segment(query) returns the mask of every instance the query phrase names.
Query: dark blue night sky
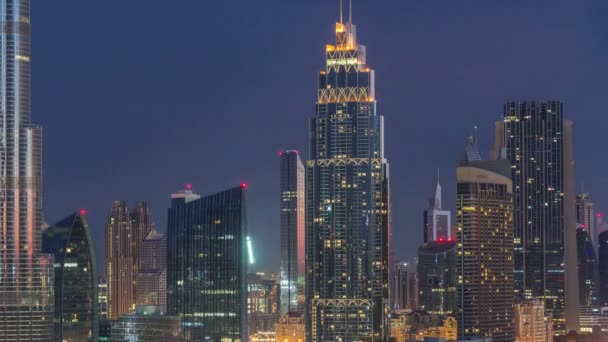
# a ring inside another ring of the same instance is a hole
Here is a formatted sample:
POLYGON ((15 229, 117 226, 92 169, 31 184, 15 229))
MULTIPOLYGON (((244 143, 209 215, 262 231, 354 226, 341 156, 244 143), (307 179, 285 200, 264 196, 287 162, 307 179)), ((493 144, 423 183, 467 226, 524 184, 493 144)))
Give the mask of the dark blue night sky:
MULTIPOLYGON (((333 28, 338 16, 338 0, 172 0, 32 0, 33 46, 33 120, 44 126, 44 201, 46 221, 54 223, 80 208, 86 208, 100 258, 103 254, 104 222, 112 199, 149 200, 158 229, 165 231, 169 195, 191 181, 198 192, 206 195, 248 181, 250 191, 248 199, 249 226, 256 248, 257 270, 278 271, 278 206, 278 150, 297 147, 307 156, 308 120, 315 112, 316 77, 324 64, 324 45, 334 41, 333 28)), ((483 0, 355 0, 354 16, 360 42, 368 46, 368 64, 376 70, 378 108, 386 122, 386 148, 391 168, 395 252, 399 256, 414 256, 422 237, 422 211, 439 167, 441 171, 445 205, 453 208, 455 166, 462 155, 465 138, 478 124, 482 151, 487 152, 493 139, 493 122, 500 118, 505 100, 554 99, 564 101, 566 117, 575 121, 576 184, 583 184, 599 208, 608 208, 608 159, 605 154, 608 122, 608 2, 604 0, 489 1, 483 0)))

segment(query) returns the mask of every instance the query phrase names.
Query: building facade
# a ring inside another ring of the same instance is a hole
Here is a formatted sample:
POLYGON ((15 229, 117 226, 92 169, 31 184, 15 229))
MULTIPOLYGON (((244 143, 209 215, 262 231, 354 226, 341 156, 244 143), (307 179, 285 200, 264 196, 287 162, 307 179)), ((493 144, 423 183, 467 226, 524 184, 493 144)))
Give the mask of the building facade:
POLYGON ((306 340, 304 318, 302 314, 295 312, 290 312, 281 316, 278 323, 275 324, 276 341, 283 342, 305 342, 306 340))
POLYGON ((107 312, 108 308, 107 285, 107 279, 104 277, 98 277, 98 302, 99 316, 99 320, 108 320, 107 312))
POLYGON ((456 260, 457 246, 454 240, 447 241, 436 241, 428 242, 419 247, 418 254, 419 300, 419 308, 433 314, 442 315, 452 314, 456 309, 456 260))
POLYGON ((176 342, 183 341, 181 338, 181 323, 179 317, 167 316, 161 314, 160 309, 156 306, 149 306, 137 305, 134 313, 122 316, 115 322, 111 323, 111 342, 137 341, 138 342, 176 342))
POLYGON ((495 158, 505 158, 511 163, 514 197, 515 255, 515 288, 520 301, 533 298, 545 300, 547 313, 553 317, 555 331, 563 334, 566 330, 578 330, 578 285, 576 267, 576 223, 574 183, 572 149, 572 122, 563 119, 563 106, 560 102, 554 101, 544 103, 532 102, 509 102, 504 105, 504 119, 496 124, 496 142, 493 153, 495 158))
POLYGON ((136 274, 133 237, 132 227, 127 204, 123 201, 114 201, 108 215, 105 234, 106 246, 106 266, 108 309, 108 319, 115 320, 120 316, 132 313, 135 308, 135 294, 136 274))
POLYGON ((41 244, 42 216, 42 188, 41 127, 31 123, 31 91, 30 0, 0 0, 0 12, 3 28, 0 34, 2 49, 0 53, 0 101, 1 105, 0 136, 0 244, 2 248, 0 255, 0 305, 2 311, 0 318, 0 340, 48 341, 52 339, 53 295, 53 263, 50 257, 42 254, 41 244))
POLYGON ((408 262, 399 262, 394 264, 393 279, 394 302, 392 308, 393 310, 408 309, 414 309, 418 308, 418 303, 419 283, 418 274, 408 262))
POLYGON ((168 213, 167 286, 167 307, 169 315, 180 317, 182 321, 182 338, 191 341, 207 340, 218 341, 247 341, 247 253, 246 244, 247 236, 245 190, 246 184, 205 197, 201 197, 188 190, 172 195, 168 213))
POLYGON ((304 280, 305 258, 305 211, 304 204, 305 194, 304 190, 305 184, 305 169, 297 150, 287 150, 280 153, 280 230, 281 278, 280 282, 281 290, 281 311, 284 313, 303 309, 298 301, 299 296, 298 289, 304 280))
POLYGON ((140 244, 139 270, 136 282, 136 304, 141 305, 150 305, 157 306, 162 314, 166 314, 166 305, 167 301, 166 294, 167 270, 166 264, 167 256, 167 241, 166 234, 159 233, 153 228, 140 244))
MULTIPOLYGON (((513 341, 513 312, 514 294, 513 279, 514 275, 513 254, 514 241, 513 236, 513 184, 511 180, 511 171, 509 163, 505 160, 487 161, 479 161, 477 157, 471 159, 472 154, 468 153, 457 169, 457 221, 458 227, 457 242, 457 287, 458 325, 460 339, 483 336, 492 338, 494 342, 513 341)), ((470 139, 466 149, 476 148, 474 140, 470 139)))
POLYGON ((545 307, 544 302, 536 299, 535 299, 515 304, 514 311, 514 342, 545 342, 553 340, 552 326, 553 326, 551 319, 545 315, 545 307))
POLYGON ((383 118, 376 111, 374 71, 366 64, 366 48, 357 41, 356 27, 350 19, 336 23, 336 45, 326 45, 326 68, 320 72, 316 116, 310 120, 310 158, 307 162, 306 179, 306 302, 308 338, 313 341, 342 340, 368 341, 373 339, 384 340, 388 339, 389 277, 389 169, 384 154, 384 139, 383 118))
POLYGON ((442 209, 442 190, 438 178, 432 194, 428 201, 427 207, 423 214, 424 224, 424 243, 428 242, 442 240, 450 240, 455 239, 456 232, 452 230, 451 215, 450 211, 442 209))
POLYGON ((43 234, 42 246, 44 252, 54 256, 54 292, 55 296, 54 307, 54 326, 55 341, 64 342, 97 341, 97 335, 99 327, 98 290, 98 280, 97 267, 94 246, 86 219, 82 211, 73 214, 46 229, 43 234))

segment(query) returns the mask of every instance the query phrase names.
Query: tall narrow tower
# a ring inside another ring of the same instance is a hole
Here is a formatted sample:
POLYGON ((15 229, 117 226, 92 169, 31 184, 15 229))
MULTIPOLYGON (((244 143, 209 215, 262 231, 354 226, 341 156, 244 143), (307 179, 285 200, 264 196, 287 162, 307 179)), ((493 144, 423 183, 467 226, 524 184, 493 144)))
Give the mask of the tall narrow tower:
POLYGON ((0 322, 0 340, 50 341, 52 334, 53 300, 52 259, 41 254, 42 215, 41 210, 41 183, 42 179, 41 158, 41 127, 31 124, 30 111, 30 0, 0 0, 0 14, 2 22, 2 31, 0 31, 0 247, 0 322))
POLYGON ((575 199, 572 138, 572 122, 563 119, 563 104, 557 101, 541 102, 509 102, 504 105, 504 120, 496 123, 496 144, 493 152, 496 159, 499 155, 510 161, 513 184, 514 206, 515 248, 514 258, 515 264, 515 289, 520 301, 528 299, 540 299, 546 303, 546 313, 553 318, 555 332, 559 334, 572 330, 578 330, 579 322, 578 288, 575 199))
POLYGON ((281 312, 286 313, 300 310, 298 301, 299 295, 298 290, 300 283, 303 283, 305 259, 305 244, 304 237, 305 233, 304 212, 304 184, 305 169, 297 150, 288 150, 280 153, 280 239, 281 243, 280 250, 281 255, 280 292, 281 312))
POLYGON ((310 156, 306 171, 306 294, 308 339, 312 341, 351 341, 386 340, 388 333, 388 309, 389 291, 388 286, 389 254, 389 167, 384 155, 383 117, 377 114, 376 109, 374 71, 366 64, 366 48, 357 41, 356 28, 350 14, 348 22, 336 22, 336 45, 326 45, 326 66, 319 74, 317 113, 310 121, 310 156))

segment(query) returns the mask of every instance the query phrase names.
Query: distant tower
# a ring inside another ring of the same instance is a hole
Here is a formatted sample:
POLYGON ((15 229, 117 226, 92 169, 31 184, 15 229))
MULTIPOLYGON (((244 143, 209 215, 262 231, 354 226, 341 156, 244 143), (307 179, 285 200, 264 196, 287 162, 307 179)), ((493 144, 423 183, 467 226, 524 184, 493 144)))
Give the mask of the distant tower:
POLYGON ((513 283, 514 271, 512 258, 513 254, 513 191, 510 166, 508 162, 503 160, 491 161, 478 161, 479 154, 475 145, 468 141, 464 159, 457 168, 457 215, 458 231, 457 266, 458 282, 457 286, 458 326, 460 339, 483 336, 491 337, 494 342, 513 342, 513 314, 514 292, 513 283))
POLYGON ((96 341, 99 328, 98 285, 97 265, 91 233, 83 212, 73 214, 46 229, 43 234, 43 239, 42 243, 44 252, 54 255, 55 273, 54 283, 55 295, 55 341, 62 342, 74 342, 91 340, 96 341))
POLYGON ((428 242, 420 246, 418 250, 418 262, 417 266, 419 281, 419 308, 433 314, 444 315, 453 313, 456 309, 456 256, 457 246, 455 240, 444 240, 442 237, 440 240, 428 242))
POLYGON ((418 274, 408 262, 400 262, 395 264, 395 269, 393 273, 394 281, 393 288, 395 292, 395 301, 393 309, 397 310, 400 309, 411 309, 413 310, 418 308, 418 299, 419 285, 418 274))
POLYGON ((598 241, 598 234, 599 236, 598 227, 596 224, 596 217, 594 207, 594 203, 590 201, 590 197, 589 193, 582 192, 578 194, 576 198, 576 219, 579 227, 584 228, 587 232, 593 244, 595 250, 597 255, 598 241))
POLYGON ((169 315, 182 317, 182 340, 193 341, 247 341, 247 256, 246 241, 247 235, 246 212, 246 184, 204 197, 194 194, 190 189, 171 195, 171 206, 168 211, 167 237, 168 241, 167 258, 167 310, 169 315))
POLYGON ((336 45, 326 45, 325 66, 318 78, 316 116, 310 120, 310 157, 307 163, 306 180, 306 306, 307 338, 313 341, 330 341, 386 340, 389 336, 389 291, 390 221, 389 166, 384 153, 384 118, 377 113, 375 94, 375 74, 366 61, 366 48, 357 41, 356 27, 349 16, 349 21, 336 23, 336 45))
POLYGON ((108 295, 108 319, 115 320, 119 317, 133 312, 135 308, 135 286, 136 278, 135 267, 134 244, 133 240, 134 236, 127 206, 124 201, 114 201, 108 215, 106 226, 106 268, 108 295))
POLYGON ((158 306, 161 313, 166 314, 166 304, 167 300, 166 293, 167 269, 166 265, 167 255, 167 241, 166 234, 162 234, 152 229, 141 243, 139 254, 140 258, 139 263, 139 272, 137 276, 136 289, 136 303, 139 305, 149 305, 158 306))
POLYGON ((298 291, 299 285, 303 283, 305 271, 305 210, 304 206, 305 170, 297 150, 288 150, 280 153, 280 235, 281 268, 280 272, 281 304, 281 313, 301 310, 298 301, 299 295, 298 291))
POLYGON ((575 197, 572 134, 572 122, 563 119, 563 104, 557 101, 541 102, 509 102, 504 105, 504 119, 496 123, 496 141, 492 157, 504 156, 510 163, 514 194, 515 260, 515 289, 519 301, 532 298, 545 300, 547 314, 553 317, 555 334, 560 334, 579 329, 578 276, 577 270, 575 197))
POLYGON ((424 212, 424 242, 436 241, 440 239, 447 240, 455 239, 455 233, 452 229, 451 220, 451 215, 450 211, 442 210, 442 193, 441 186, 439 182, 439 176, 437 179, 432 196, 429 198, 426 210, 424 212))
POLYGON ((588 230, 582 226, 577 229, 578 272, 579 278, 579 300, 581 307, 594 307, 598 305, 598 265, 596 256, 596 252, 593 246, 588 230))

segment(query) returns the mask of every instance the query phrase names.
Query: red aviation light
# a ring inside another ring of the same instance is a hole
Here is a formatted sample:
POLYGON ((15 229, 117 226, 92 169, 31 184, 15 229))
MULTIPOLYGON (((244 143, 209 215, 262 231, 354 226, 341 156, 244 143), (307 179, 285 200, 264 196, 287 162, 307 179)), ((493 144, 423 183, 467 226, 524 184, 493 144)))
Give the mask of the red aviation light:
POLYGON ((79 210, 79 214, 84 216, 85 215, 87 214, 86 208, 85 210, 84 208, 79 210))
POLYGON ((247 186, 247 182, 246 184, 245 182, 241 184, 241 188, 246 189, 248 185, 247 186))

